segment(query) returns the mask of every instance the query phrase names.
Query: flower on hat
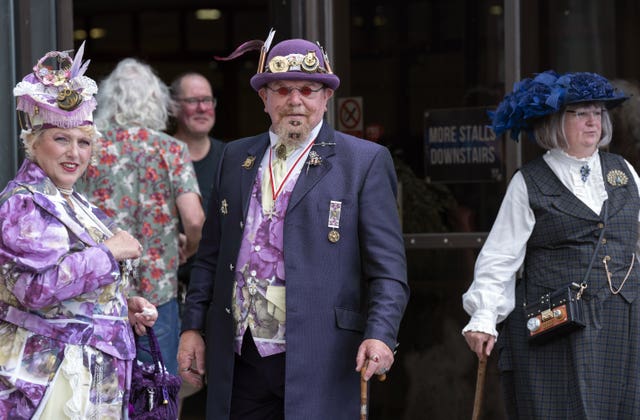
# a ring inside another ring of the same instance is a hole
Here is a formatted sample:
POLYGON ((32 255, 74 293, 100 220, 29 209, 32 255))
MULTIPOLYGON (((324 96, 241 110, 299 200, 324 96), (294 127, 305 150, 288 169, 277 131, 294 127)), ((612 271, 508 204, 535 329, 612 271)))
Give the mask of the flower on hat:
POLYGON ((556 84, 564 90, 565 94, 565 104, 590 101, 608 101, 621 99, 621 102, 628 97, 625 94, 617 91, 606 78, 594 73, 569 73, 558 78, 556 84))
POLYGON ((514 84, 513 92, 506 96, 495 111, 490 111, 489 116, 492 121, 491 126, 497 136, 509 130, 511 138, 517 141, 520 132, 524 131, 532 135, 534 120, 558 112, 563 109, 566 105, 581 102, 604 102, 608 108, 614 107, 628 98, 624 93, 615 89, 606 78, 594 73, 582 72, 559 75, 553 69, 538 74, 533 78, 528 78, 514 84))

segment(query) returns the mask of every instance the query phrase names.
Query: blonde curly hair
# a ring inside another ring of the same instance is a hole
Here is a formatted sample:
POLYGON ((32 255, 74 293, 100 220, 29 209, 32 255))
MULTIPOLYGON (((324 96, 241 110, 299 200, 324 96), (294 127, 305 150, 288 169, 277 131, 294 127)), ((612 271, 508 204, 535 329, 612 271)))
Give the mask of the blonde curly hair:
MULTIPOLYGON (((43 133, 52 128, 42 128, 38 129, 22 129, 20 136, 25 153, 26 158, 33 161, 33 146, 40 138, 43 133)), ((85 133, 92 141, 92 160, 96 158, 98 151, 99 142, 97 140, 101 135, 94 125, 83 125, 83 126, 74 127, 79 129, 85 133)))

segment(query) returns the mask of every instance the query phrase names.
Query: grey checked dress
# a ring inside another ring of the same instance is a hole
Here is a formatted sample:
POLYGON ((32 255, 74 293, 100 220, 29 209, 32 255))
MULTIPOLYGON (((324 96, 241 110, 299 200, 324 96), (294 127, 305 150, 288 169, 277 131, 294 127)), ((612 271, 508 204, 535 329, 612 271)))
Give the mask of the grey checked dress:
POLYGON ((640 263, 635 263, 626 282, 618 294, 611 293, 602 259, 611 256, 608 264, 614 291, 618 289, 630 267, 638 238, 638 218, 640 203, 637 186, 623 159, 616 155, 600 152, 601 163, 608 199, 606 221, 603 210, 597 215, 562 184, 541 157, 523 166, 521 170, 526 183, 531 208, 535 214, 536 224, 527 244, 523 278, 516 287, 516 308, 503 323, 497 344, 509 419, 640 419, 640 367, 638 357, 640 350, 640 314, 637 301, 640 263), (531 302, 543 294, 572 282, 582 282, 602 228, 605 232, 593 266, 584 297, 586 328, 541 345, 530 345, 527 341, 526 323, 522 308, 526 284, 527 301, 531 302), (614 169, 626 174, 626 182, 607 182, 607 177, 614 169))

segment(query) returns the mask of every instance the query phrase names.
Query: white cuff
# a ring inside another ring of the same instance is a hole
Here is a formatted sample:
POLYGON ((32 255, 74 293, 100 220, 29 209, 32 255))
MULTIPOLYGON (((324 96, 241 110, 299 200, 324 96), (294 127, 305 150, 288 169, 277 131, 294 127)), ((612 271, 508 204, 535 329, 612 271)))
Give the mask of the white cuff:
POLYGON ((462 334, 469 331, 480 332, 492 335, 497 338, 498 337, 498 333, 496 329, 496 324, 497 314, 490 310, 486 309, 477 309, 474 313, 469 323, 462 329, 462 334))

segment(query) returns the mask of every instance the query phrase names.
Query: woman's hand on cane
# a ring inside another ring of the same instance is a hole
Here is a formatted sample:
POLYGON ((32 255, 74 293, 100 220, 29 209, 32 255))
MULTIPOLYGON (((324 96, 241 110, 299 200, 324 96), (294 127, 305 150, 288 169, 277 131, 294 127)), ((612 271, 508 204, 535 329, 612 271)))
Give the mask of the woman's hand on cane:
POLYGON ((473 331, 468 331, 464 333, 465 339, 471 350, 477 355, 479 360, 484 360, 489 357, 494 346, 495 342, 495 336, 485 333, 473 331))

